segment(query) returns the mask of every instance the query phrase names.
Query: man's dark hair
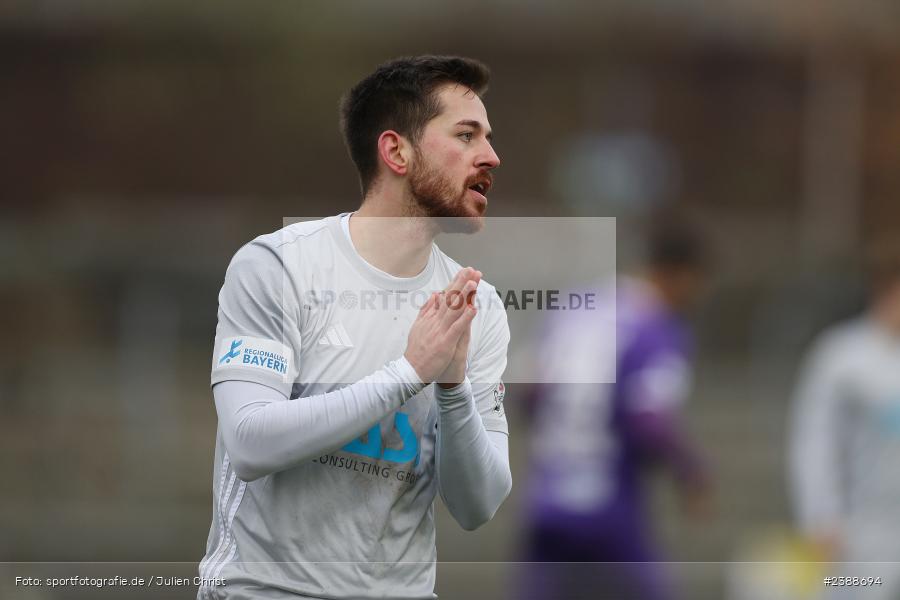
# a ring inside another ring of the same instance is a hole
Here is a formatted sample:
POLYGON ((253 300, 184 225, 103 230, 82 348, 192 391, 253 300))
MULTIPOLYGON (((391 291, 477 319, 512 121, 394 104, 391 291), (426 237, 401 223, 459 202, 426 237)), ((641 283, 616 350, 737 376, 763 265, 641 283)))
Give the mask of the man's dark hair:
POLYGON ((486 92, 490 74, 488 67, 479 61, 462 57, 425 55, 414 57, 403 57, 382 64, 370 75, 358 83, 342 98, 340 110, 341 116, 341 129, 351 157, 359 173, 363 196, 367 193, 378 172, 377 140, 383 131, 392 130, 408 138, 413 144, 417 144, 427 123, 440 114, 442 108, 435 94, 436 89, 443 84, 454 83, 468 87, 481 97, 486 92))
POLYGON ((668 211, 658 215, 650 223, 648 239, 647 261, 651 267, 664 269, 681 268, 699 269, 704 270, 710 268, 710 258, 706 238, 697 223, 678 213, 668 211))

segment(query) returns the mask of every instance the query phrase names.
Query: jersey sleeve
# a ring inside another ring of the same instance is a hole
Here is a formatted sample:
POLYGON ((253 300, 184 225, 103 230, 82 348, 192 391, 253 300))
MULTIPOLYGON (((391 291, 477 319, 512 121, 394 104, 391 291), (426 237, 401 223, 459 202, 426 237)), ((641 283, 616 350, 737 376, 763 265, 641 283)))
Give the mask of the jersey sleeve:
POLYGON ((707 467, 681 423, 681 410, 689 395, 691 374, 687 350, 681 343, 666 336, 659 337, 651 335, 636 345, 623 362, 629 368, 620 370, 622 390, 622 408, 621 425, 623 439, 646 459, 662 460, 669 464, 678 479, 684 482, 702 482, 707 479, 707 467))
POLYGON ((492 286, 486 286, 483 310, 484 325, 477 340, 475 349, 470 355, 467 375, 471 383, 476 409, 482 420, 487 431, 496 431, 508 434, 508 427, 503 404, 505 393, 505 386, 502 379, 507 363, 507 351, 510 338, 510 333, 506 313, 502 302, 492 286))
POLYGON ((650 355, 644 364, 634 371, 627 374, 624 383, 626 395, 626 411, 634 413, 666 413, 679 410, 685 403, 690 388, 691 372, 687 359, 680 353, 666 349, 661 349, 650 355))
POLYGON ((257 240, 246 245, 236 253, 227 270, 224 283, 219 295, 218 318, 212 362, 211 384, 232 380, 254 382, 274 388, 288 397, 299 370, 300 340, 298 306, 292 286, 288 284, 280 249, 257 240))
POLYGON ((658 323, 652 322, 638 329, 627 348, 620 358, 618 376, 623 396, 623 408, 627 414, 673 414, 682 409, 690 393, 692 374, 689 360, 691 343, 686 333, 672 326, 662 327, 658 323))
POLYGON ((845 512, 843 487, 840 480, 841 468, 841 424, 846 421, 842 362, 838 342, 826 334, 817 343, 805 362, 794 393, 790 428, 791 436, 789 447, 789 487, 796 517, 803 532, 813 536, 831 532, 840 525, 845 512))

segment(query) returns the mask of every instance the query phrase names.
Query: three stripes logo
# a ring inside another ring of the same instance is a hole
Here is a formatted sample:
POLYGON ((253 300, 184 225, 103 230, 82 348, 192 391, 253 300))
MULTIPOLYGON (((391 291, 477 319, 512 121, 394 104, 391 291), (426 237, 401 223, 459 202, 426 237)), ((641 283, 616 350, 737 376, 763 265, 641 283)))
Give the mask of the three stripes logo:
POLYGON ((344 326, 340 323, 336 323, 327 329, 317 343, 320 345, 350 348, 354 346, 344 326))

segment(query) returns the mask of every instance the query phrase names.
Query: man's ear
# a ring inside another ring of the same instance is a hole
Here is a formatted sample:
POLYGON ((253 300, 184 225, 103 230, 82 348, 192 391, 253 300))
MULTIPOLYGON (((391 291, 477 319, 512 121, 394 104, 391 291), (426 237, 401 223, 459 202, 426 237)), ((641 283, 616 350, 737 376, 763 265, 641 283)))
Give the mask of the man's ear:
POLYGON ((407 139, 393 130, 386 130, 379 136, 377 146, 380 159, 388 168, 393 173, 400 176, 407 175, 409 163, 412 153, 412 149, 407 139))

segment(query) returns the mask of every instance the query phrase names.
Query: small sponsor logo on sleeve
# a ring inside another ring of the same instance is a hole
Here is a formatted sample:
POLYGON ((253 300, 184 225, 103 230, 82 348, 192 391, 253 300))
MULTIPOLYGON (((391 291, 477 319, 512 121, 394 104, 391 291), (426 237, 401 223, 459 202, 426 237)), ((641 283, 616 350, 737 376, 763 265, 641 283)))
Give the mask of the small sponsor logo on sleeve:
POLYGON ((284 376, 288 374, 291 364, 292 352, 290 348, 278 342, 271 340, 242 336, 244 337, 232 337, 221 340, 217 348, 217 355, 216 370, 235 367, 256 369, 284 376))
POLYGON ((505 412, 503 402, 505 395, 505 385, 501 380, 495 387, 493 391, 494 395, 494 407, 493 409, 495 416, 501 417, 505 415, 505 412))

